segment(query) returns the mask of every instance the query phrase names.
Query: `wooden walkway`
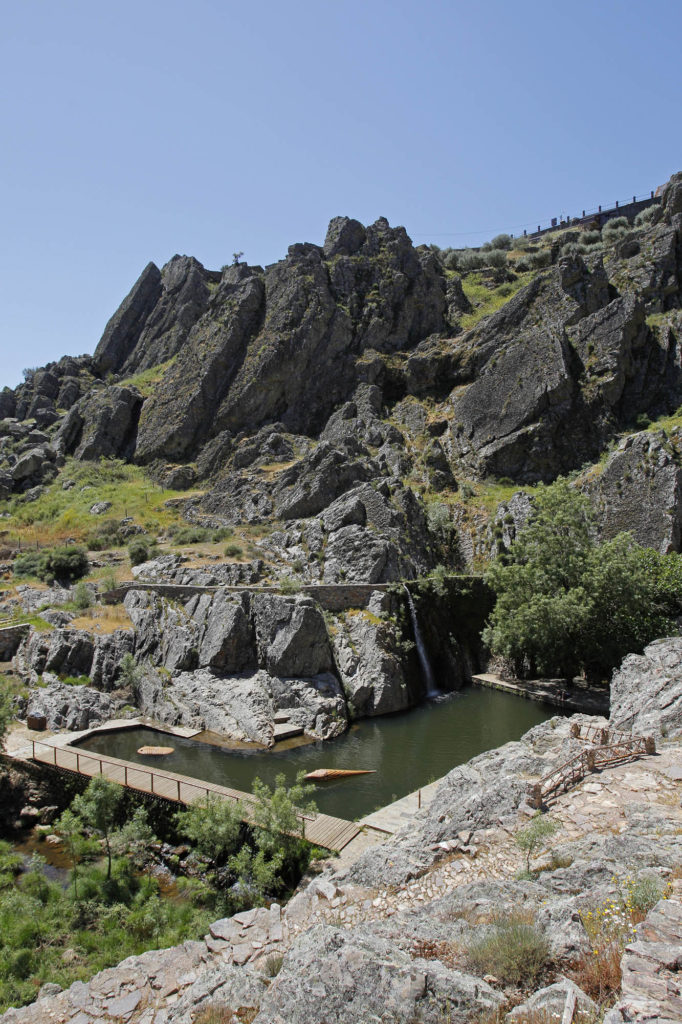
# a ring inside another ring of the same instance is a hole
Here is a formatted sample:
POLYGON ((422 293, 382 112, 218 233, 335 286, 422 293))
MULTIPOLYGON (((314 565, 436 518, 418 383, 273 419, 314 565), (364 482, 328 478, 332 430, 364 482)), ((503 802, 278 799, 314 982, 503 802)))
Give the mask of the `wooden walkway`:
MULTIPOLYGON (((249 807, 254 798, 248 793, 163 770, 152 769, 142 765, 85 751, 69 746, 60 746, 32 739, 32 760, 56 769, 90 777, 101 776, 135 791, 185 805, 210 797, 240 803, 244 822, 250 822, 249 807)), ((361 830, 361 826, 353 822, 323 814, 300 816, 303 837, 312 844, 331 850, 342 850, 361 830)))

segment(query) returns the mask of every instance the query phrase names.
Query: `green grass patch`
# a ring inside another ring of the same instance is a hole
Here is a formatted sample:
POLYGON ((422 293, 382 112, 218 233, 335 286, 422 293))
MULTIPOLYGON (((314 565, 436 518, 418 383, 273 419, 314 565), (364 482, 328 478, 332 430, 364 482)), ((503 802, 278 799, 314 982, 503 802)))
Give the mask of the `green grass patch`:
POLYGON ((95 503, 105 501, 112 503, 105 516, 117 520, 128 517, 151 532, 167 529, 181 521, 177 508, 165 508, 164 503, 172 498, 187 497, 189 493, 163 489, 148 478, 140 467, 112 459, 85 462, 69 459, 52 485, 34 502, 26 503, 15 497, 0 504, 0 511, 9 512, 9 517, 2 520, 4 542, 19 543, 24 547, 44 546, 63 543, 68 539, 85 542, 97 525, 98 517, 90 514, 90 509, 95 503), (65 481, 73 481, 74 486, 65 491, 62 486, 65 481))
POLYGON ((150 397, 164 377, 168 370, 172 367, 178 357, 176 355, 169 360, 141 372, 120 382, 118 386, 125 387, 134 387, 145 397, 150 397))
POLYGON ((485 317, 499 310, 535 276, 535 272, 530 271, 519 275, 514 281, 490 287, 490 281, 479 273, 471 273, 462 279, 463 289, 473 308, 472 313, 464 314, 460 322, 463 329, 467 330, 473 327, 485 317))

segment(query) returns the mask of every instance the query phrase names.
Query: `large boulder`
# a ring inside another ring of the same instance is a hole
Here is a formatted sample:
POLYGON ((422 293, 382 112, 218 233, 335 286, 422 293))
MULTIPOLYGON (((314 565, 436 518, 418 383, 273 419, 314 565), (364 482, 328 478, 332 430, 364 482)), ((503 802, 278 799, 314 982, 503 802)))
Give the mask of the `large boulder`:
MULTIPOLYGON (((255 655, 253 630, 247 614, 241 602, 223 591, 216 594, 206 606, 203 634, 199 648, 199 664, 222 673, 232 673, 242 671, 249 667, 255 667, 255 655)), ((195 610, 188 604, 188 609, 196 620, 200 614, 201 601, 206 602, 206 598, 197 600, 195 610)))
POLYGON ((135 388, 112 386, 90 392, 70 409, 59 428, 55 440, 55 447, 60 454, 72 454, 80 460, 91 460, 103 457, 130 457, 134 451, 138 420, 143 398, 135 388))
POLYGON ((619 669, 613 673, 611 683, 611 705, 610 722, 614 728, 639 734, 672 737, 682 735, 682 637, 672 637, 658 640, 649 645, 641 655, 627 655, 619 669))
POLYGON ((151 670, 145 672, 137 688, 137 697, 140 710, 157 721, 208 730, 242 742, 252 742, 271 747, 275 740, 275 719, 285 711, 288 723, 317 739, 327 739, 341 734, 346 728, 345 703, 337 679, 328 673, 305 679, 286 679, 272 676, 265 670, 225 677, 216 675, 205 667, 189 672, 180 672, 169 678, 159 676, 151 670))
POLYGON ((352 717, 363 717, 389 713, 406 709, 412 703, 405 656, 401 651, 397 634, 388 621, 381 620, 372 612, 357 609, 338 616, 332 636, 335 659, 352 717))
POLYGON ((332 669, 332 656, 324 618, 319 608, 311 598, 303 596, 287 596, 256 594, 252 601, 259 663, 273 676, 299 677, 311 677, 332 669))

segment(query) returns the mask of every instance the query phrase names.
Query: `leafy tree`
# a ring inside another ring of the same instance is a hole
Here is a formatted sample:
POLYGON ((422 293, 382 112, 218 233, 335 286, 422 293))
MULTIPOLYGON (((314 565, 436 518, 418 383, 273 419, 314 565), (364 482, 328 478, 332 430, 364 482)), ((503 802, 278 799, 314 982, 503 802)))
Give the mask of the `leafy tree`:
POLYGON ((209 794, 205 798, 194 803, 187 809, 178 813, 176 819, 180 833, 192 841, 199 853, 216 863, 223 863, 228 856, 234 852, 238 845, 242 826, 242 810, 240 802, 223 800, 209 794))
POLYGON ((497 596, 496 605, 482 636, 494 652, 510 659, 518 676, 541 673, 569 678, 584 668, 593 677, 608 675, 627 653, 640 651, 656 637, 677 632, 674 616, 678 614, 682 564, 679 556, 660 556, 635 544, 629 535, 622 534, 599 546, 588 499, 563 479, 539 491, 531 521, 502 556, 491 566, 487 578, 497 596))
POLYGON ((107 881, 111 878, 112 856, 112 838, 124 792, 123 788, 101 776, 95 776, 90 782, 86 790, 75 798, 71 805, 74 814, 87 826, 101 835, 103 839, 107 856, 107 881))
POLYGON ((88 847, 83 831, 83 824, 81 820, 71 809, 66 809, 56 823, 55 830, 64 840, 72 866, 72 878, 74 890, 74 898, 78 901, 78 868, 88 847))

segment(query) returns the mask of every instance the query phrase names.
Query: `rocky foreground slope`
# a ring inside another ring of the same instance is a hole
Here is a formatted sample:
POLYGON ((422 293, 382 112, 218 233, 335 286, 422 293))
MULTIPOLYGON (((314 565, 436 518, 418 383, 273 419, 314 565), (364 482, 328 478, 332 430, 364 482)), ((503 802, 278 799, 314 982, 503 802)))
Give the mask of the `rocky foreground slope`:
POLYGON ((682 937, 682 763, 682 641, 674 638, 651 645, 642 657, 630 657, 613 681, 614 723, 644 725, 658 738, 659 754, 602 771, 557 798, 550 809, 561 828, 533 862, 533 876, 517 878, 524 861, 513 840, 530 813, 523 799, 528 784, 565 759, 581 744, 571 733, 572 720, 554 719, 530 731, 520 742, 483 754, 444 777, 432 805, 395 837, 354 859, 351 853, 307 881, 285 908, 259 909, 214 923, 204 940, 136 957, 60 994, 49 988, 33 1006, 4 1013, 1 1024, 91 1024, 124 1021, 134 1024, 182 1024, 213 1020, 277 1024, 301 1021, 362 1022, 522 1021, 561 1018, 568 1000, 575 1006, 574 1020, 598 1020, 594 974, 590 967, 596 946, 603 953, 604 933, 594 929, 594 920, 624 912, 631 891, 644 880, 665 896, 633 934, 626 927, 618 941, 623 948, 622 987, 606 1002, 616 1002, 603 1019, 611 1024, 627 1021, 679 1021, 682 1016, 680 941, 682 937), (506 914, 519 914, 542 933, 548 946, 548 963, 535 982, 510 985, 473 967, 467 951, 506 914), (639 710, 632 707, 635 689, 639 696, 639 710))

